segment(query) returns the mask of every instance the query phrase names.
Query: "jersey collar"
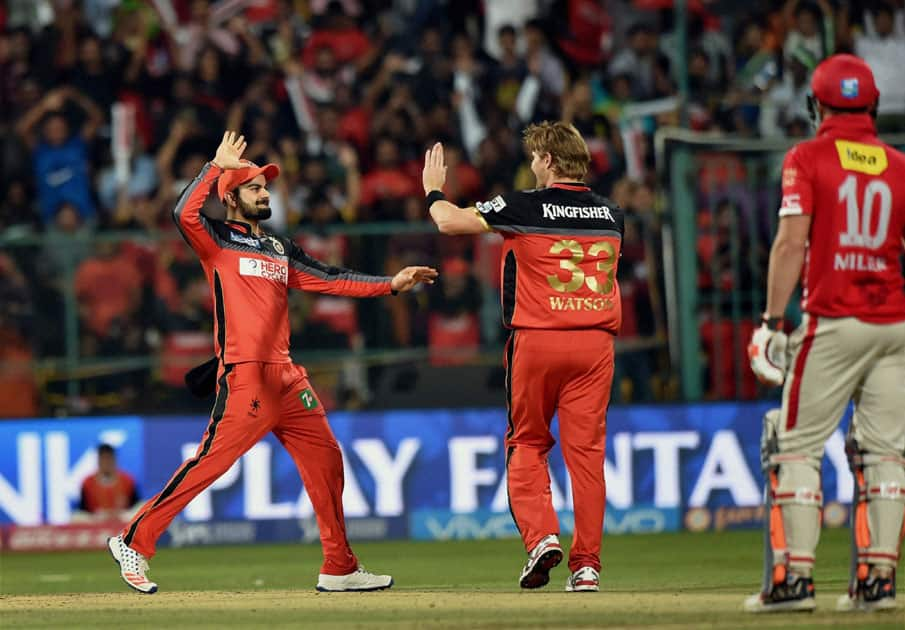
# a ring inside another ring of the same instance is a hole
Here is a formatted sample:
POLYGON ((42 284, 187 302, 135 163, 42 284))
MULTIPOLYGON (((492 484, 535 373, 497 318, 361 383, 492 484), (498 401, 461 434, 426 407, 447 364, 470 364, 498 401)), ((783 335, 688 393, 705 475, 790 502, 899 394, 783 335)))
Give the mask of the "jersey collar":
POLYGON ((239 221, 233 220, 226 220, 225 222, 232 228, 243 232, 250 235, 254 235, 251 226, 247 223, 239 221))
POLYGON ((580 182, 556 182, 550 185, 551 188, 556 188, 568 190, 573 191, 590 191, 590 188, 586 185, 580 182))
POLYGON ((868 134, 876 134, 875 124, 873 118, 868 114, 844 114, 830 117, 822 122, 817 132, 817 136, 824 135, 828 135, 833 136, 843 131, 849 133, 854 132, 868 134))

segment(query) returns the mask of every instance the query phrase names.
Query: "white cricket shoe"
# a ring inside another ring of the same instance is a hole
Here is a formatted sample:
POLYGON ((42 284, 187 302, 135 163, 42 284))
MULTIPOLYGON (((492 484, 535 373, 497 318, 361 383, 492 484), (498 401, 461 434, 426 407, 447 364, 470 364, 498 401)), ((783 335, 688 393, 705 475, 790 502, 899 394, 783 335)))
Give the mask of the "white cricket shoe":
POLYGON ((107 538, 107 547, 114 559, 119 564, 121 576, 128 586, 137 591, 144 594, 152 594, 158 591, 158 585, 146 578, 146 573, 149 569, 148 563, 143 555, 127 546, 122 539, 122 535, 107 538))
POLYGON ((394 582, 392 576, 386 575, 377 575, 366 571, 363 566, 359 566, 355 572, 345 575, 336 576, 336 575, 319 574, 318 582, 316 588, 319 592, 374 591, 387 589, 393 586, 394 582))
POLYGON ((595 592, 599 591, 599 573, 593 568, 589 566, 585 566, 572 573, 567 579, 565 590, 567 592, 595 592))
POLYGON ((543 587, 549 582, 549 572, 563 560, 563 553, 558 538, 554 533, 542 539, 531 551, 521 574, 519 581, 521 588, 532 589, 543 587))
POLYGON ((816 608, 815 591, 813 581, 810 577, 799 576, 789 573, 784 581, 773 584, 768 593, 758 593, 749 597, 744 601, 743 608, 746 612, 757 613, 784 612, 811 612, 816 608))
POLYGON ((839 597, 836 607, 837 611, 856 611, 869 612, 893 610, 897 608, 896 595, 896 586, 894 576, 884 578, 870 577, 865 580, 858 580, 855 595, 848 593, 839 597))

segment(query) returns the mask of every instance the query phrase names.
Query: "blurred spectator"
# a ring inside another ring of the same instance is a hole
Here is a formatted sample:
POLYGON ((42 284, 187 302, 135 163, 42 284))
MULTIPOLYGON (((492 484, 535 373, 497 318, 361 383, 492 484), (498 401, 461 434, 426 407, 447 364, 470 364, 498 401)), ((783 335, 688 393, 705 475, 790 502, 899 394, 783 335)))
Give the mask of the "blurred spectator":
POLYGON ((323 55, 329 54, 336 64, 344 65, 351 63, 363 69, 370 63, 372 54, 376 52, 367 36, 357 26, 353 17, 347 14, 342 2, 330 1, 322 18, 322 26, 316 29, 306 43, 302 55, 302 63, 308 68, 315 68, 323 55))
POLYGON ((376 140, 374 151, 374 166, 364 177, 362 181, 361 203, 369 218, 381 220, 397 220, 401 218, 401 200, 407 196, 419 194, 419 185, 416 179, 402 168, 398 144, 388 137, 383 137, 376 140))
POLYGON ((7 181, 0 199, 0 232, 5 230, 9 233, 15 231, 38 231, 41 227, 41 220, 37 210, 34 194, 29 188, 30 181, 21 179, 7 181))
POLYGON ((632 96, 638 100, 645 100, 653 97, 655 93, 655 65, 657 60, 658 48, 657 34, 652 27, 644 23, 637 23, 630 28, 627 35, 628 45, 614 56, 607 69, 610 76, 624 75, 630 77, 632 82, 632 96))
POLYGON ((482 47, 490 57, 498 61, 502 62, 506 54, 505 47, 507 43, 499 36, 505 26, 509 28, 515 40, 515 28, 521 28, 525 23, 539 15, 539 0, 483 0, 484 18, 484 30, 482 42, 482 47))
POLYGON ((855 37, 854 44, 855 54, 863 58, 870 66, 873 71, 880 94, 877 123, 879 132, 898 132, 905 131, 905 81, 903 81, 903 63, 905 63, 905 32, 895 32, 895 9, 890 3, 878 2, 868 15, 872 18, 873 34, 864 33, 855 37))
POLYGON ((78 509, 78 513, 72 517, 74 521, 128 521, 138 506, 139 496, 135 482, 131 475, 118 468, 115 450, 109 444, 101 444, 97 449, 97 471, 82 482, 78 509))
POLYGON ((786 133, 787 126, 797 120, 808 120, 807 99, 810 88, 810 74, 815 67, 813 58, 803 49, 797 49, 786 58, 785 70, 782 79, 773 85, 764 97, 760 107, 760 119, 759 126, 760 134, 765 137, 780 136, 786 133))
POLYGON ((522 82, 527 76, 528 70, 523 57, 518 52, 516 31, 510 23, 501 26, 498 33, 499 53, 496 64, 491 71, 491 82, 494 87, 493 99, 497 107, 504 112, 516 112, 517 99, 522 86, 522 82))
POLYGON ((33 355, 30 340, 40 331, 35 326, 35 315, 31 288, 28 280, 13 258, 5 252, 0 252, 0 417, 28 417, 36 414, 38 400, 37 379, 32 365, 33 355))
POLYGON ((428 344, 432 365, 454 365, 468 362, 478 351, 481 339, 479 314, 481 303, 481 295, 478 282, 471 272, 469 263, 460 258, 451 258, 444 261, 441 266, 437 289, 430 294, 431 313, 428 323, 428 344))
POLYGON ((115 337, 140 306, 141 288, 142 279, 139 271, 122 249, 111 243, 99 243, 96 248, 96 254, 82 262, 75 275, 75 291, 79 304, 81 319, 88 333, 99 338, 115 337))
POLYGON ((529 81, 537 81, 536 94, 536 104, 533 110, 533 115, 520 114, 520 118, 525 121, 548 119, 557 117, 559 100, 564 94, 568 85, 568 77, 563 63, 557 55, 552 52, 543 29, 543 25, 538 19, 527 22, 524 29, 526 65, 529 75, 521 90, 531 89, 529 81))
POLYGON ((74 88, 92 100, 102 112, 107 112, 115 100, 120 86, 118 85, 119 75, 115 72, 111 72, 113 65, 105 60, 102 40, 93 33, 82 38, 79 45, 78 61, 72 73, 71 84, 74 88))
MULTIPOLYGON (((567 33, 558 39, 557 43, 568 59, 575 65, 586 68, 596 66, 611 52, 613 40, 612 11, 607 2, 599 0, 565 0, 554 4, 552 21, 567 19, 567 24, 557 29, 567 33), (561 10, 565 4, 565 11, 561 10)), ((533 23, 529 21, 527 27, 533 23)))
POLYGON ((807 53, 817 62, 835 53, 835 37, 834 12, 828 0, 787 0, 783 10, 784 19, 788 31, 783 44, 784 54, 789 55, 807 53))
POLYGON ((68 87, 54 89, 18 121, 16 131, 33 151, 33 166, 38 188, 38 198, 42 217, 46 223, 61 202, 72 202, 78 210, 83 220, 93 220, 95 216, 95 207, 91 191, 89 145, 103 121, 103 114, 92 101, 79 92, 68 87), (67 104, 76 104, 86 118, 78 134, 70 134, 70 124, 61 109, 67 104), (40 138, 35 134, 34 128, 40 124, 41 128, 40 138))
POLYGON ((179 70, 188 71, 195 67, 196 61, 200 58, 202 49, 208 46, 213 50, 234 56, 239 54, 241 47, 239 39, 234 32, 227 28, 225 22, 240 9, 235 3, 221 3, 213 5, 205 0, 192 0, 189 4, 189 18, 187 22, 179 22, 176 13, 164 12, 161 16, 163 23, 173 42, 179 70))

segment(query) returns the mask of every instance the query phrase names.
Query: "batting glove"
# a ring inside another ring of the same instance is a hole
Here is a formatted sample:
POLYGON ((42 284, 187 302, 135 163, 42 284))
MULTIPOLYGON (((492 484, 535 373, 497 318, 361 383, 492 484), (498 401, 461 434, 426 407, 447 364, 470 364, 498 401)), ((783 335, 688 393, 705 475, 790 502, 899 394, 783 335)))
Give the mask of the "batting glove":
POLYGON ((783 384, 787 365, 786 349, 788 340, 787 336, 781 329, 782 323, 781 319, 765 317, 763 323, 753 334, 748 347, 748 353, 751 369, 761 383, 771 386, 778 386, 783 384))

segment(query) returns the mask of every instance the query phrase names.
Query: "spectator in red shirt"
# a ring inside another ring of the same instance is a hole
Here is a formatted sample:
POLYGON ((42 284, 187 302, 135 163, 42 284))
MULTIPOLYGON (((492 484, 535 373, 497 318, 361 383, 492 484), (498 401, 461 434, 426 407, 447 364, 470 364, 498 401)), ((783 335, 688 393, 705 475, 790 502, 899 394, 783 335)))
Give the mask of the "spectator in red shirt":
POLYGON ((131 259, 123 255, 114 244, 104 243, 97 246, 98 255, 87 260, 79 266, 75 276, 75 291, 83 318, 90 331, 99 337, 105 337, 112 323, 126 318, 133 313, 140 305, 142 279, 131 259))
POLYGON ((418 195, 418 183, 400 167, 398 146, 391 138, 383 137, 377 141, 375 151, 375 164, 373 169, 364 176, 362 183, 361 203, 363 207, 367 208, 374 219, 397 220, 402 213, 402 201, 405 197, 418 195))
POLYGON ((139 500, 135 481, 127 472, 118 469, 115 451, 109 444, 102 444, 97 448, 98 464, 97 472, 85 479, 82 484, 79 513, 73 520, 127 520, 130 516, 131 508, 135 507, 139 500))
POLYGON ((357 27, 353 18, 346 14, 342 4, 338 2, 331 2, 325 13, 324 27, 315 31, 306 43, 302 57, 302 63, 309 68, 314 67, 318 50, 324 47, 331 49, 337 61, 341 64, 353 63, 360 64, 364 62, 372 49, 371 43, 367 36, 357 27))

